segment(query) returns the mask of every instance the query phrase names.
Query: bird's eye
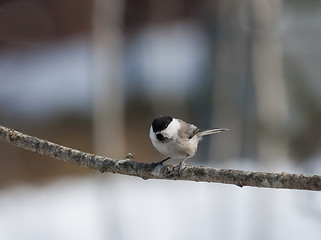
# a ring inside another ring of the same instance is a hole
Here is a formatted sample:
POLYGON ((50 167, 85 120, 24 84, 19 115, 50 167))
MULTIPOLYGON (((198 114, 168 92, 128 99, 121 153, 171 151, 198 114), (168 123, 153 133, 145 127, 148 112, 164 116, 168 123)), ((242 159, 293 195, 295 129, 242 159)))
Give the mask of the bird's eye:
POLYGON ((165 139, 165 138, 162 134, 158 133, 157 132, 156 137, 159 141, 164 141, 165 139))

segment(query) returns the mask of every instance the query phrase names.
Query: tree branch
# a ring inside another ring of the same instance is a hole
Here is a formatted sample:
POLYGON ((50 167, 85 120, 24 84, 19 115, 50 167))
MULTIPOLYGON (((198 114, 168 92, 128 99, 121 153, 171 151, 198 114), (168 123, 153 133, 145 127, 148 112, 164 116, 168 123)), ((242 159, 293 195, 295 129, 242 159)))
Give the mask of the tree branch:
POLYGON ((225 169, 217 169, 205 167, 197 167, 189 166, 182 168, 179 172, 175 166, 159 165, 155 167, 150 164, 142 163, 131 161, 132 155, 128 154, 123 160, 114 160, 110 158, 87 153, 59 145, 54 143, 21 133, 17 131, 4 127, 0 125, 0 139, 22 148, 41 154, 46 155, 75 164, 86 167, 95 169, 101 172, 109 172, 140 177, 144 179, 157 179, 180 180, 184 180, 202 182, 212 182, 236 185, 240 187, 246 186, 270 188, 281 188, 321 191, 321 176, 315 175, 291 174, 283 172, 278 173, 255 172, 225 169))

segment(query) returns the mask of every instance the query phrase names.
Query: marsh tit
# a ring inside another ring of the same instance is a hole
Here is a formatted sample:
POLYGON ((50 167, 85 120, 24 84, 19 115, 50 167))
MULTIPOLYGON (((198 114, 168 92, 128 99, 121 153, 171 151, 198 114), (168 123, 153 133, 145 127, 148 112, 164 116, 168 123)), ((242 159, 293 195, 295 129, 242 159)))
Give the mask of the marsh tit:
POLYGON ((174 118, 169 116, 162 116, 154 119, 150 128, 150 138, 153 145, 159 152, 167 157, 163 160, 153 164, 156 165, 161 164, 171 158, 175 158, 184 159, 178 166, 184 166, 187 159, 193 157, 197 150, 198 144, 202 137, 208 135, 228 130, 229 129, 218 128, 202 131, 192 124, 187 123, 179 119, 174 118))

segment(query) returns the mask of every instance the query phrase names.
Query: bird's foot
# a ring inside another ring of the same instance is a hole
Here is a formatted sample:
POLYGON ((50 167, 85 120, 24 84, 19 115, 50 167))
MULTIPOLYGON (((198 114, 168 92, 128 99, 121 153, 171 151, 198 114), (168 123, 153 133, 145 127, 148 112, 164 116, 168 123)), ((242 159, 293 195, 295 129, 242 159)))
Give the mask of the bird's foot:
POLYGON ((169 157, 165 158, 165 159, 155 163, 151 163, 151 165, 153 168, 158 166, 158 165, 162 164, 166 161, 170 159, 172 157, 169 157))
POLYGON ((186 166, 185 160, 181 162, 176 166, 175 166, 174 170, 178 172, 178 173, 182 173, 181 172, 186 166))

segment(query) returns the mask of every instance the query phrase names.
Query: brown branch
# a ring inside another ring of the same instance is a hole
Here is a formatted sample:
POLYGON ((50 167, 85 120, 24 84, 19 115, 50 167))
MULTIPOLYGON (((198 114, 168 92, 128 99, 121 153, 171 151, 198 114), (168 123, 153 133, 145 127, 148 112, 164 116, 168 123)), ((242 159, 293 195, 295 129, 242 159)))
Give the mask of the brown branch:
POLYGON ((236 185, 240 187, 246 186, 270 188, 281 188, 321 191, 321 176, 315 175, 291 174, 283 172, 279 173, 253 172, 246 171, 223 169, 217 169, 205 167, 196 167, 188 166, 183 168, 179 171, 173 166, 159 165, 155 167, 150 164, 140 163, 131 161, 132 155, 128 154, 123 160, 114 160, 110 158, 87 153, 59 145, 54 143, 21 133, 17 131, 4 127, 0 125, 0 139, 22 148, 41 154, 50 156, 62 160, 82 166, 95 169, 104 172, 109 172, 140 177, 144 179, 159 179, 182 180, 205 182, 212 182, 236 185))

